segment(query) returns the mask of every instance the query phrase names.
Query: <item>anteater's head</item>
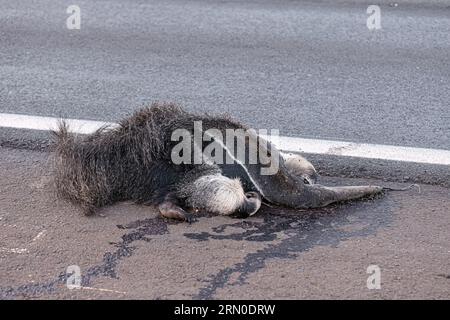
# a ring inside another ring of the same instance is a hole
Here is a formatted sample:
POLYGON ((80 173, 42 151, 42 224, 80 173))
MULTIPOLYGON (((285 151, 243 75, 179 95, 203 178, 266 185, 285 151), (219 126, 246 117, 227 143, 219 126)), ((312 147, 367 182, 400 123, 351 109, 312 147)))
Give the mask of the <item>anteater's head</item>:
POLYGON ((297 154, 282 154, 285 159, 285 165, 289 171, 294 175, 300 178, 306 184, 315 184, 319 176, 316 170, 312 164, 308 160, 301 156, 297 154))

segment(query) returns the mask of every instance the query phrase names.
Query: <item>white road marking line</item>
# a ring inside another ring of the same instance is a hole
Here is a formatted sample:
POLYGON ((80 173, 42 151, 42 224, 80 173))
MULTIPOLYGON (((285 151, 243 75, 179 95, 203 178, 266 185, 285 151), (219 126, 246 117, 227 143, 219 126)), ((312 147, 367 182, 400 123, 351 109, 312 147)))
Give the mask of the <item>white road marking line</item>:
POLYGON ((10 248, 0 247, 0 252, 14 253, 19 254, 28 253, 28 249, 24 248, 10 248))
POLYGON ((77 289, 91 290, 105 292, 115 293, 122 294, 126 294, 126 292, 119 291, 115 290, 101 288, 89 287, 82 286, 77 289))
MULTIPOLYGON (((16 114, 0 113, 0 127, 16 128, 20 129, 43 130, 45 131, 57 129, 60 118, 35 116, 23 115, 16 114)), ((69 119, 64 119, 67 123, 72 132, 83 134, 87 134, 91 133, 95 131, 99 128, 105 125, 113 125, 115 124, 104 122, 87 120, 69 119)))
MULTIPOLYGON (((14 253, 18 254, 29 253, 29 249, 27 248, 12 248, 0 247, 0 252, 14 253)), ((39 232, 32 240, 30 244, 31 244, 37 241, 38 240, 45 234, 46 230, 39 232)))
POLYGON ((46 230, 44 230, 40 232, 32 239, 32 242, 36 242, 38 240, 45 234, 46 230))
POLYGON ((310 139, 292 137, 280 137, 279 140, 272 142, 281 150, 287 152, 291 152, 329 155, 362 158, 378 159, 385 160, 408 162, 441 165, 450 165, 450 150, 421 148, 387 145, 360 143, 328 140, 310 139))
MULTIPOLYGON (((399 146, 372 144, 338 141, 280 136, 272 141, 279 149, 285 152, 294 152, 363 158, 377 159, 410 162, 419 163, 441 165, 450 165, 450 150, 421 148, 399 146)), ((0 113, 0 127, 40 130, 51 130, 56 128, 60 119, 51 117, 46 117, 14 114, 0 113)), ((118 124, 108 122, 72 119, 65 119, 67 122, 71 131, 80 134, 88 134, 93 132, 102 126, 109 125, 113 127, 118 124)), ((271 140, 267 135, 264 138, 271 140)))

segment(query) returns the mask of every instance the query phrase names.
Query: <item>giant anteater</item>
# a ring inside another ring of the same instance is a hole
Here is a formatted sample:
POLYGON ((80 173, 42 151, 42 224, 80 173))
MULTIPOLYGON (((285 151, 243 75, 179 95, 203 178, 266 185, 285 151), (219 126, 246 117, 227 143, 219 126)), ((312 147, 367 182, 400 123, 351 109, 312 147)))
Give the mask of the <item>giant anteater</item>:
POLYGON ((265 152, 270 156, 267 163, 240 161, 224 143, 219 144, 225 149, 225 154, 237 160, 232 163, 218 163, 207 161, 200 163, 174 163, 172 156, 173 148, 179 143, 171 138, 176 129, 183 129, 194 135, 194 123, 201 121, 203 130, 214 129, 223 132, 227 129, 249 129, 245 126, 227 116, 216 116, 188 113, 175 104, 155 103, 149 107, 143 108, 130 117, 121 121, 118 126, 102 128, 90 135, 78 136, 69 132, 69 128, 63 121, 54 133, 57 137, 54 150, 55 170, 55 181, 58 194, 64 198, 81 206, 86 214, 93 214, 96 208, 126 200, 157 205, 163 216, 191 221, 194 210, 202 210, 212 213, 242 217, 252 215, 260 208, 262 199, 270 203, 295 208, 312 208, 325 206, 331 203, 359 198, 380 193, 385 189, 379 186, 326 187, 314 183, 317 175, 312 165, 300 156, 285 157, 271 144, 254 133, 246 134, 243 141, 248 148, 243 160, 249 160, 249 152, 256 147, 259 153, 265 152), (276 162, 278 169, 272 174, 261 174, 262 170, 276 162))

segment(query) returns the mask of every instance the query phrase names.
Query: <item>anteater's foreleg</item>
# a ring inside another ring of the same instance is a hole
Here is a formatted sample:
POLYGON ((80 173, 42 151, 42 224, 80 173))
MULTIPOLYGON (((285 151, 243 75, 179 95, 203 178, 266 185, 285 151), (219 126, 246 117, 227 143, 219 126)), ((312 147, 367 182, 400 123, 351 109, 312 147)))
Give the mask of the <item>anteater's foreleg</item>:
POLYGON ((194 220, 193 214, 187 212, 182 208, 178 205, 177 201, 173 194, 169 193, 165 198, 163 202, 159 204, 158 208, 160 212, 160 213, 163 217, 173 219, 186 221, 190 223, 194 220))

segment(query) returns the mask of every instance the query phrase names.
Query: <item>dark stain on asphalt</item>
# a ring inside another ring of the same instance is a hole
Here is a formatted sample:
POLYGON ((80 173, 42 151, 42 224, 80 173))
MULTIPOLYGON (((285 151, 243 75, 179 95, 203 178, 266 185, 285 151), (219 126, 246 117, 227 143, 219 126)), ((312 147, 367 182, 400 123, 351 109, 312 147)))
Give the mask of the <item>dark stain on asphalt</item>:
POLYGON ((267 260, 276 258, 281 259, 295 258, 301 253, 309 250, 316 246, 337 246, 340 242, 353 237, 363 237, 373 234, 381 227, 387 226, 392 221, 391 209, 394 204, 385 199, 384 201, 376 202, 369 200, 361 202, 340 205, 319 209, 302 211, 279 208, 264 209, 258 214, 263 216, 263 222, 245 220, 220 226, 213 229, 213 233, 204 232, 184 234, 187 238, 205 242, 210 239, 244 241, 265 241, 269 244, 264 248, 256 252, 247 254, 242 262, 221 269, 218 273, 209 275, 205 282, 205 286, 200 289, 194 299, 212 299, 217 290, 228 285, 232 275, 237 274, 237 280, 233 284, 244 284, 249 275, 263 268, 267 260), (279 232, 285 233, 288 237, 276 243, 269 243, 276 239, 279 232), (228 227, 244 229, 242 232, 224 233, 228 227), (363 226, 358 229, 354 226, 363 226), (371 214, 367 215, 368 210, 371 214))
MULTIPOLYGON (((217 290, 229 284, 231 275, 235 273, 239 274, 237 284, 243 284, 250 274, 263 268, 267 260, 275 258, 294 258, 300 253, 319 245, 329 245, 336 246, 339 242, 353 237, 370 235, 375 233, 377 229, 390 223, 392 203, 386 203, 390 200, 379 202, 367 201, 328 207, 320 209, 299 211, 282 208, 264 208, 258 215, 258 220, 253 219, 241 220, 212 228, 212 232, 184 233, 187 238, 199 241, 206 241, 210 239, 244 241, 257 241, 269 243, 266 247, 254 253, 249 253, 241 263, 226 267, 215 274, 209 275, 205 280, 205 286, 192 298, 199 299, 212 299, 217 290), (341 227, 359 225, 363 228, 351 231, 342 230, 341 227), (276 243, 272 243, 281 231, 288 237, 276 243), (239 232, 225 233, 231 227, 233 231, 240 227, 239 232), (258 221, 262 215, 264 221, 258 221), (370 215, 364 214, 370 210, 370 215)), ((150 242, 153 236, 168 233, 168 225, 181 223, 157 217, 132 222, 126 225, 117 225, 119 229, 127 230, 119 242, 110 242, 116 248, 114 251, 105 253, 100 264, 91 267, 83 272, 81 286, 90 286, 95 279, 99 277, 117 278, 117 266, 120 261, 131 256, 137 247, 133 244, 137 241, 150 242)), ((52 293, 61 288, 67 281, 71 274, 62 273, 53 280, 35 284, 28 284, 17 287, 0 287, 0 299, 11 299, 17 297, 30 298, 52 293)), ((212 214, 199 214, 198 217, 213 218, 212 214)))
MULTIPOLYGON (((112 278, 117 278, 116 270, 119 262, 125 258, 130 257, 136 248, 132 244, 137 241, 144 241, 149 242, 152 236, 168 233, 168 224, 175 224, 176 222, 157 217, 148 219, 135 221, 126 225, 118 225, 118 229, 131 230, 130 232, 124 234, 119 242, 110 244, 116 247, 116 251, 104 253, 102 262, 98 265, 91 267, 83 272, 81 286, 90 286, 93 280, 96 278, 104 276, 112 278)), ((72 274, 62 273, 55 279, 44 283, 30 284, 23 285, 15 288, 11 287, 0 287, 0 299, 9 299, 17 297, 30 298, 39 296, 45 294, 49 294, 56 291, 60 285, 64 285, 72 274)))

